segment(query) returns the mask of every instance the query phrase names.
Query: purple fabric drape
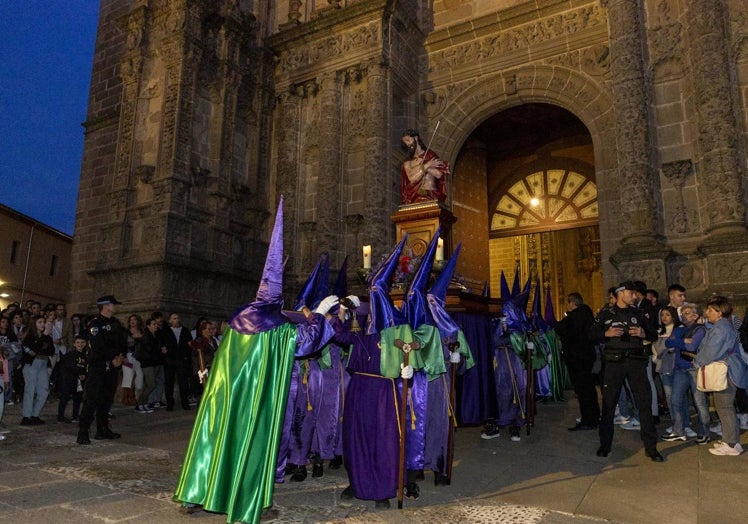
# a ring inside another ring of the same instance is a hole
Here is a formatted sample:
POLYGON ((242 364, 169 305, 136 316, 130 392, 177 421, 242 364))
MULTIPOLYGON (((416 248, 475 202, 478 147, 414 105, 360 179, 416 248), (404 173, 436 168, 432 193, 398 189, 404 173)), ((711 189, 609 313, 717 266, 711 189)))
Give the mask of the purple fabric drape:
POLYGON ((493 374, 492 325, 490 318, 483 315, 461 312, 454 312, 453 317, 463 331, 472 352, 476 365, 462 375, 458 375, 456 386, 457 397, 456 404, 456 413, 458 422, 462 425, 473 425, 482 424, 487 420, 495 417, 497 413, 495 390, 495 383, 493 374))

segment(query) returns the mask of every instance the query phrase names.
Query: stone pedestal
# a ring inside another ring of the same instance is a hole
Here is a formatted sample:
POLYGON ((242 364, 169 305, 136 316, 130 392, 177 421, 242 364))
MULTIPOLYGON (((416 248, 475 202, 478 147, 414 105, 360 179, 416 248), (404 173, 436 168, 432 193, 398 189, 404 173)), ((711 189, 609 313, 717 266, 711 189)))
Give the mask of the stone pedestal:
POLYGON ((438 226, 441 225, 441 237, 444 242, 445 259, 449 257, 453 250, 451 239, 451 227, 458 219, 441 203, 435 200, 434 201, 400 206, 397 212, 391 216, 391 220, 396 226, 396 234, 398 243, 407 232, 408 238, 406 248, 415 256, 423 255, 438 226))

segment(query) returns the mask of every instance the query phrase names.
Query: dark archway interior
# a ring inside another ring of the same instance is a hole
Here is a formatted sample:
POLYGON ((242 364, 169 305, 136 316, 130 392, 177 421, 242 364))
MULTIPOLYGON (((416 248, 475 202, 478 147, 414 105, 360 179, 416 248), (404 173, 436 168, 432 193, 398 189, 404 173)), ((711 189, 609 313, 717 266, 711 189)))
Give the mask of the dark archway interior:
POLYGON ((589 137, 589 133, 582 121, 565 109, 549 104, 531 103, 514 107, 493 115, 488 118, 473 131, 471 138, 483 142, 486 146, 488 161, 505 161, 513 158, 530 156, 551 144, 561 141, 567 141, 570 137, 585 136, 589 137))

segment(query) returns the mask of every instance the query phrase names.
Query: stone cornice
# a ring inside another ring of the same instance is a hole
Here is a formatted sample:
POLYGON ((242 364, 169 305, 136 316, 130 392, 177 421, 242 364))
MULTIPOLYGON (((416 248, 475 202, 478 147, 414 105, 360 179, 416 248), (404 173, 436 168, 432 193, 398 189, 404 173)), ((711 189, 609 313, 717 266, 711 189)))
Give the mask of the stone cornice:
POLYGON ((555 2, 549 6, 530 10, 525 6, 518 6, 511 16, 507 16, 504 11, 483 17, 471 23, 461 23, 436 32, 429 36, 425 44, 429 59, 430 80, 436 85, 470 79, 491 70, 503 70, 531 62, 535 62, 607 42, 607 20, 604 10, 596 3, 592 2, 570 9, 567 2, 555 2))
POLYGON ((329 10, 322 13, 316 18, 310 21, 298 24, 284 26, 276 33, 265 39, 265 44, 277 54, 281 52, 298 46, 299 42, 310 42, 328 35, 334 29, 338 32, 341 28, 352 27, 371 20, 380 20, 391 0, 369 0, 341 9, 329 10))

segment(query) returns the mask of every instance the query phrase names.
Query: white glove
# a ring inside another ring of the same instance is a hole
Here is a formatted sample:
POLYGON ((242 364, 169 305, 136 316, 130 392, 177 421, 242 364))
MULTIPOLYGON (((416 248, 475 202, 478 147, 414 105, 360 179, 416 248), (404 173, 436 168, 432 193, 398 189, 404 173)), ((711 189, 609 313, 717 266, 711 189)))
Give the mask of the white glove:
POLYGON ((403 362, 402 364, 401 362, 401 378, 406 380, 412 378, 414 373, 414 368, 410 365, 404 366, 403 362))
POLYGON ((455 351, 450 351, 450 363, 457 364, 459 364, 461 360, 461 356, 459 352, 455 351))
MULTIPOLYGON (((349 295, 345 298, 353 305, 353 309, 357 309, 360 305, 360 300, 357 296, 353 295, 349 295)), ((345 310, 347 307, 341 303, 341 308, 345 310)))
POLYGON ((206 380, 206 378, 208 374, 208 370, 206 367, 206 369, 202 371, 198 371, 197 376, 198 374, 199 382, 202 384, 204 384, 206 380))
POLYGON ((334 295, 330 295, 322 300, 314 311, 316 313, 324 315, 328 313, 331 308, 339 303, 339 298, 334 295))

